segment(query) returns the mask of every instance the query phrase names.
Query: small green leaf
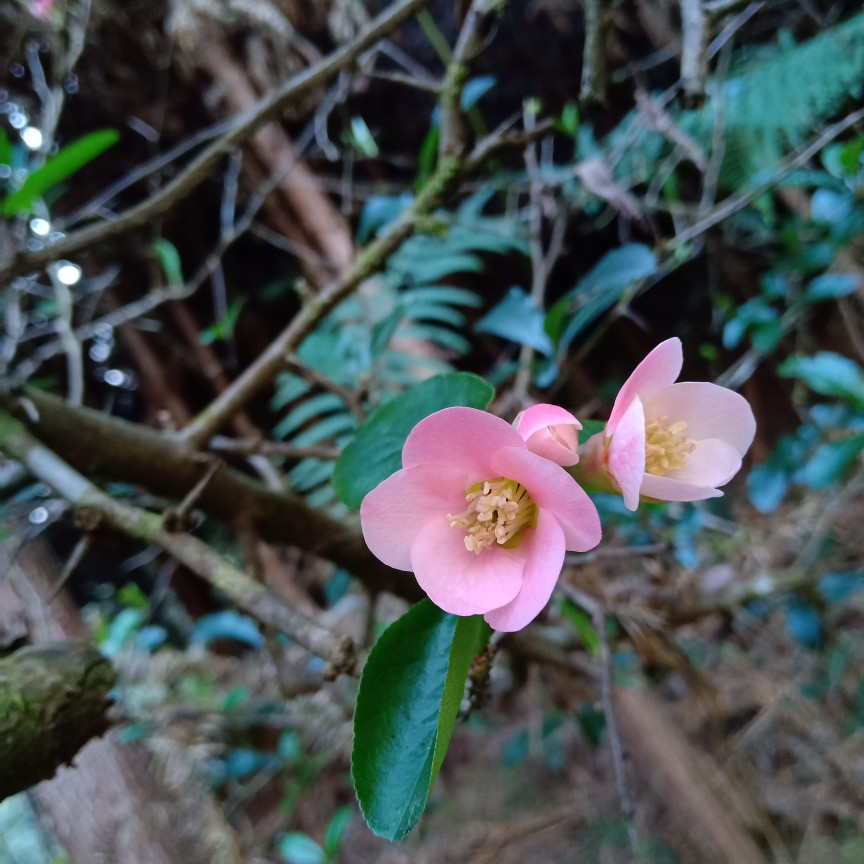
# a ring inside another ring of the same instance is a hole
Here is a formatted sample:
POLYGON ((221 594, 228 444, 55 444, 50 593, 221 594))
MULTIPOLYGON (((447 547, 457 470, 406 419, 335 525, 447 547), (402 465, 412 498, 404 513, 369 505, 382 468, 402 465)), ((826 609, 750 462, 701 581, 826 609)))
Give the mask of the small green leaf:
POLYGON ((331 818, 327 826, 325 837, 324 849, 329 859, 333 859, 338 852, 345 832, 350 824, 354 812, 351 806, 346 805, 338 809, 331 818))
POLYGON ((374 158, 378 156, 380 152, 376 142, 364 119, 358 115, 351 118, 351 124, 350 141, 359 152, 364 156, 374 158))
POLYGON ((28 212, 37 198, 91 161, 119 140, 119 135, 116 130, 102 130, 84 136, 63 148, 54 156, 48 159, 43 166, 32 172, 26 179, 20 188, 5 198, 0 206, 3 216, 13 216, 22 212, 28 212))
POLYGON ((279 843, 279 851, 284 860, 290 864, 324 864, 326 857, 323 849, 308 835, 298 832, 292 832, 284 836, 279 843))
POLYGON ((384 632, 372 650, 361 677, 354 720, 354 747, 352 757, 352 774, 361 811, 372 832, 391 840, 400 840, 416 825, 423 811, 455 721, 471 659, 488 634, 488 627, 479 619, 457 619, 434 606, 429 600, 422 600, 384 632))
POLYGON ((401 451, 408 434, 418 422, 430 414, 448 407, 463 406, 485 409, 494 395, 494 390, 480 378, 470 373, 452 373, 434 377, 417 385, 389 402, 373 414, 361 428, 352 442, 345 448, 336 464, 333 479, 334 488, 342 501, 356 510, 367 493, 385 479, 401 468, 401 451))
POLYGON ((11 165, 12 163, 13 147, 4 128, 0 128, 0 164, 5 165, 11 165))
POLYGON ((184 282, 181 259, 177 249, 171 242, 164 238, 158 238, 153 244, 153 250, 170 286, 181 286, 184 282))

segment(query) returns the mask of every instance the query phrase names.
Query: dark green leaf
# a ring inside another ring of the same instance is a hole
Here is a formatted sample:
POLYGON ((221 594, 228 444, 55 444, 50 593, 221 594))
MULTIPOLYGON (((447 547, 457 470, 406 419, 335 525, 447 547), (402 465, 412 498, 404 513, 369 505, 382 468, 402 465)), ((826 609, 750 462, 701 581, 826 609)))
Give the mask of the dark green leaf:
POLYGON ((491 633, 491 629, 481 616, 458 617, 450 655, 450 661, 442 697, 430 784, 430 788, 437 776, 447 751, 463 697, 465 685, 472 661, 483 651, 491 633))
POLYGON ((333 480, 334 487, 342 501, 350 507, 357 509, 368 492, 401 467, 401 450, 411 429, 426 416, 448 407, 463 406, 485 409, 494 395, 493 389, 477 376, 467 373, 452 373, 431 378, 419 384, 392 400, 373 414, 361 428, 349 446, 345 448, 336 464, 333 480))
POLYGON ((119 140, 119 134, 114 130, 102 130, 87 135, 61 149, 56 155, 48 159, 43 166, 32 172, 26 179, 21 187, 5 198, 0 207, 4 216, 12 216, 22 212, 28 212, 36 199, 46 191, 77 171, 119 140))
POLYGON ((4 128, 0 128, 0 164, 5 165, 11 165, 12 161, 13 147, 4 128))
POLYGON ((422 814, 430 790, 441 706, 457 619, 424 600, 414 606, 382 634, 369 656, 361 677, 354 719, 354 746, 352 756, 352 775, 361 811, 372 832, 391 840, 401 839, 414 827, 422 814))

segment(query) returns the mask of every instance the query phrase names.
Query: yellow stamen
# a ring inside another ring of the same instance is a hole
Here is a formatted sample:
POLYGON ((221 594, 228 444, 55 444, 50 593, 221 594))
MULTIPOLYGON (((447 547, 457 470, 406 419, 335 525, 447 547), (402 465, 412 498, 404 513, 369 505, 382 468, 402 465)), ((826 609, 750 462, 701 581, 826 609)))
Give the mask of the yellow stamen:
POLYGON ((646 422, 646 460, 645 471, 650 474, 664 476, 668 471, 681 468, 687 463, 687 457, 695 448, 695 443, 686 436, 685 431, 688 425, 683 420, 670 424, 667 416, 646 422))
POLYGON ((476 484, 465 491, 468 508, 458 515, 446 514, 450 528, 465 530, 466 534, 464 538, 465 548, 477 554, 497 543, 506 548, 516 548, 521 541, 521 533, 527 527, 535 527, 537 519, 537 508, 526 489, 515 481, 503 477, 476 484))

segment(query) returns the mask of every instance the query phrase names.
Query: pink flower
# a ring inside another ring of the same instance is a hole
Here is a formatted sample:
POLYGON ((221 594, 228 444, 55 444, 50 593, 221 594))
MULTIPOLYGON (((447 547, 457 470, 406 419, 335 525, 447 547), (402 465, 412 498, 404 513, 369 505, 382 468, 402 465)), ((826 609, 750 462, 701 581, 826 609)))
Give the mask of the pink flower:
POLYGON ((31 0, 29 10, 31 15, 36 18, 45 21, 49 19, 51 14, 54 0, 31 0))
POLYGON ((672 338, 656 346, 635 369, 617 396, 605 432, 590 439, 583 450, 581 467, 585 477, 595 480, 605 472, 622 495, 626 506, 635 511, 640 498, 673 501, 694 501, 723 495, 716 487, 724 485, 736 474, 755 434, 755 422, 751 408, 743 397, 725 388, 706 382, 675 382, 682 368, 683 358, 680 339, 672 338))
POLYGON ((381 483, 364 498, 360 511, 363 534, 371 551, 386 564, 400 570, 413 570, 420 586, 437 606, 456 615, 482 614, 494 629, 514 632, 532 621, 547 603, 559 576, 566 550, 585 551, 600 543, 601 531, 598 513, 585 492, 560 466, 531 452, 518 432, 503 420, 477 409, 454 407, 440 411, 422 420, 409 434, 402 452, 403 468, 381 483))
POLYGON ((572 415, 562 408, 549 404, 539 404, 530 407, 518 415, 514 424, 516 429, 525 440, 530 451, 565 467, 571 466, 579 462, 577 430, 582 429, 582 424, 572 415))

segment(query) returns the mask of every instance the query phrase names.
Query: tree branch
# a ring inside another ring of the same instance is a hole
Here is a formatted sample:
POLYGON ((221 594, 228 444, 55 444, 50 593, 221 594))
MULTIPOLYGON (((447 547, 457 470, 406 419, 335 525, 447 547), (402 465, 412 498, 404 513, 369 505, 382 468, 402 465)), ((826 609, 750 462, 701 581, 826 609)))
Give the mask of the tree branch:
POLYGON ((53 776, 58 766, 68 763, 88 740, 102 735, 111 725, 106 713, 110 705, 109 692, 115 683, 115 675, 110 663, 92 646, 85 643, 62 642, 53 644, 25 647, 0 661, 0 801, 53 776))
POLYGON ((354 672, 356 659, 351 638, 338 636, 301 613, 285 605, 275 593, 255 581, 204 542, 188 534, 168 530, 163 517, 115 499, 104 493, 55 454, 34 439, 22 424, 7 414, 0 413, 0 448, 25 464, 37 478, 48 484, 80 511, 87 510, 108 526, 150 543, 155 543, 222 593, 238 607, 263 624, 284 633, 313 653, 329 661, 331 675, 354 672))

